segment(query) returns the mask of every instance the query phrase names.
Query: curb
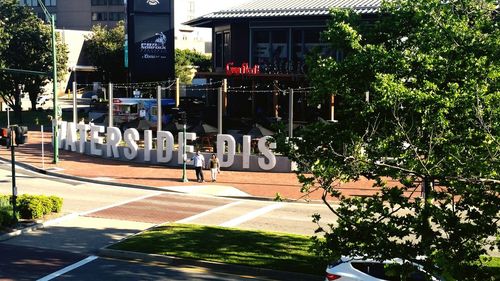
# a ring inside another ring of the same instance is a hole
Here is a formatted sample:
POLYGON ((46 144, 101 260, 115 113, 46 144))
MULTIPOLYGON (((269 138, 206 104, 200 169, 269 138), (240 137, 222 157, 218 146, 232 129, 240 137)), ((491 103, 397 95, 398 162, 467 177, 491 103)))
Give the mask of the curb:
POLYGON ((8 240, 26 233, 34 231, 45 227, 45 223, 35 223, 37 224, 20 229, 1 235, 0 236, 0 242, 2 242, 8 240))
MULTIPOLYGON (((154 191, 159 191, 176 193, 181 194, 188 194, 181 192, 177 191, 167 190, 157 187, 140 185, 125 183, 121 183, 96 180, 82 177, 53 172, 39 168, 35 166, 21 162, 16 161, 16 165, 30 171, 50 176, 57 177, 65 179, 97 184, 131 188, 147 190, 154 191)), ((247 197, 243 196, 230 196, 212 195, 210 196, 221 198, 235 199, 242 200, 242 199, 258 201, 276 201, 272 198, 267 197, 255 196, 251 195, 247 197)), ((284 199, 283 198, 282 202, 293 203, 306 203, 304 202, 300 202, 296 200, 284 199)), ((11 160, 0 156, 0 160, 7 162, 11 160)), ((321 203, 321 200, 312 200, 308 202, 317 203, 321 203)))
POLYGON ((142 253, 110 249, 107 246, 98 250, 97 255, 101 257, 125 260, 133 260, 151 264, 153 262, 167 264, 173 266, 193 266, 207 268, 219 273, 227 274, 248 276, 252 279, 261 280, 301 280, 305 281, 314 280, 321 280, 322 276, 301 273, 297 273, 275 270, 239 265, 227 264, 216 262, 188 259, 176 257, 142 253))
POLYGON ((0 235, 0 242, 8 240, 26 233, 34 231, 40 229, 55 225, 65 220, 77 217, 79 216, 79 213, 71 213, 66 215, 49 220, 42 222, 38 222, 24 228, 18 229, 11 232, 0 235))

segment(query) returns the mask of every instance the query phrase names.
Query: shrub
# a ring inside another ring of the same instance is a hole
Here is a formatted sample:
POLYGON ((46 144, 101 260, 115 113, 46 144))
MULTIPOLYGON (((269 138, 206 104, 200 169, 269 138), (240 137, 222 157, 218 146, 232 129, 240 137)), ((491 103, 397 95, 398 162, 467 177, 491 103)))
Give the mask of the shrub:
POLYGON ((52 210, 50 211, 57 213, 61 212, 63 203, 63 199, 59 197, 55 196, 49 196, 49 198, 52 202, 52 210))
POLYGON ((10 200, 11 198, 10 196, 6 195, 0 195, 0 226, 9 226, 13 224, 14 222, 12 214, 13 212, 10 200))
POLYGON ((18 206, 18 210, 21 218, 26 219, 37 219, 43 217, 43 208, 41 200, 37 197, 32 195, 20 195, 17 200, 18 206))
POLYGON ((62 198, 55 196, 33 195, 29 195, 25 194, 18 197, 17 200, 18 208, 20 217, 24 219, 40 219, 45 215, 49 214, 53 212, 60 212, 62 205, 62 198))
POLYGON ((53 208, 53 202, 49 197, 42 195, 38 196, 39 199, 41 204, 41 207, 43 215, 46 215, 51 213, 53 208))

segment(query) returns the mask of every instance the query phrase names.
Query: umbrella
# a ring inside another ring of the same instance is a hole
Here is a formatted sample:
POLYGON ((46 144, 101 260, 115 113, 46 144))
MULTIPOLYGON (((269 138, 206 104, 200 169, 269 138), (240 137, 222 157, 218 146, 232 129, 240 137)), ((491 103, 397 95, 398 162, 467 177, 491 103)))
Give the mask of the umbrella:
POLYGON ((196 133, 197 135, 216 134, 218 133, 218 129, 217 128, 205 123, 200 123, 192 128, 188 131, 196 133))
POLYGON ((264 136, 270 136, 274 135, 274 132, 270 130, 267 129, 261 125, 257 123, 258 124, 254 124, 254 126, 244 135, 249 135, 253 138, 260 138, 264 136))

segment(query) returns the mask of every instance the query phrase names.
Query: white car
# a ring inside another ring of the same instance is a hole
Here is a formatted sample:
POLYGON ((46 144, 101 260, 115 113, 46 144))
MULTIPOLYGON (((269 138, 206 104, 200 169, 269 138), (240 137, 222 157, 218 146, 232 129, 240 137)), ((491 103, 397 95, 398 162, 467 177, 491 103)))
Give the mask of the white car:
MULTIPOLYGON (((325 281, 331 281, 335 280, 342 281, 399 281, 400 277, 388 276, 386 274, 386 269, 385 265, 393 263, 403 264, 401 259, 395 259, 382 262, 368 259, 362 259, 343 257, 337 262, 329 265, 326 270, 325 281)), ((416 270, 409 274, 406 280, 411 281, 421 281, 428 280, 423 270, 421 265, 413 264, 416 270)), ((431 277, 431 281, 439 281, 439 278, 431 277)))

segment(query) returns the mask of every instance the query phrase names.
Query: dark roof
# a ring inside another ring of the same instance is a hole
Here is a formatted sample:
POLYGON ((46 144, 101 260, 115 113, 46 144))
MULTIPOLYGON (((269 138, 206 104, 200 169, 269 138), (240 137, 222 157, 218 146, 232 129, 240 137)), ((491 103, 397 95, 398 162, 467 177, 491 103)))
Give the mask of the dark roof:
POLYGON ((255 0, 233 8, 212 13, 196 18, 185 23, 187 25, 208 27, 212 21, 219 20, 253 18, 282 17, 305 16, 328 16, 330 8, 347 8, 352 9, 358 13, 363 14, 372 14, 377 12, 382 0, 282 0, 278 1, 266 0, 255 0))

